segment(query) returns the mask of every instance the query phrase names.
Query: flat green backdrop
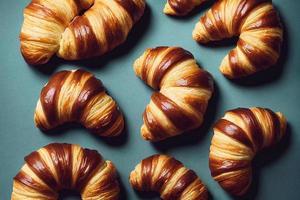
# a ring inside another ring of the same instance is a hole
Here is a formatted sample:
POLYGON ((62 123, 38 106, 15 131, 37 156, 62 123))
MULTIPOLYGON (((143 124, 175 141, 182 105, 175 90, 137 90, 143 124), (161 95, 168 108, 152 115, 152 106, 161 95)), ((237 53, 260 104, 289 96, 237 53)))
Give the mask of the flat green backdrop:
MULTIPOLYGON (((23 9, 30 1, 11 0, 7 1, 1 0, 0 5, 0 70, 0 106, 0 200, 10 200, 13 178, 24 163, 23 157, 49 143, 56 142, 76 143, 88 148, 96 149, 107 159, 113 160, 118 169, 122 190, 122 200, 151 199, 160 199, 157 195, 138 194, 131 189, 128 180, 129 173, 141 159, 156 153, 164 153, 174 156, 181 161, 188 167, 196 171, 208 188, 211 194, 211 199, 220 200, 234 199, 226 194, 211 177, 208 165, 208 156, 210 143, 212 136, 212 126, 215 121, 222 116, 226 110, 238 107, 260 106, 283 112, 289 121, 288 135, 278 148, 266 151, 254 161, 255 171, 254 180, 250 193, 243 199, 271 200, 300 199, 300 103, 299 99, 300 75, 299 60, 300 30, 300 2, 289 0, 285 1, 277 0, 273 1, 278 9, 285 27, 285 39, 282 55, 277 66, 254 77, 235 82, 227 80, 218 71, 219 64, 230 48, 234 47, 234 42, 229 41, 216 45, 201 46, 192 40, 191 33, 198 18, 211 6, 211 2, 194 12, 191 16, 183 18, 174 18, 166 16, 162 13, 165 1, 149 0, 145 14, 129 36, 127 42, 110 53, 103 57, 77 62, 68 62, 55 58, 49 63, 39 68, 29 67, 23 59, 19 50, 19 34, 23 19, 23 9), (160 45, 174 45, 183 47, 192 52, 200 64, 214 76, 216 85, 216 92, 209 105, 204 124, 202 128, 189 134, 158 143, 152 144, 141 139, 139 131, 142 123, 142 112, 149 101, 152 90, 136 77, 132 68, 133 61, 148 47, 154 47, 160 45), (93 135, 79 126, 65 127, 57 131, 46 134, 35 128, 33 121, 34 109, 42 87, 53 73, 65 69, 76 69, 83 68, 92 72, 103 81, 108 91, 117 101, 126 118, 126 127, 123 136, 112 140, 103 139, 93 135)), ((79 195, 64 193, 61 198, 70 200, 80 199, 79 195)))

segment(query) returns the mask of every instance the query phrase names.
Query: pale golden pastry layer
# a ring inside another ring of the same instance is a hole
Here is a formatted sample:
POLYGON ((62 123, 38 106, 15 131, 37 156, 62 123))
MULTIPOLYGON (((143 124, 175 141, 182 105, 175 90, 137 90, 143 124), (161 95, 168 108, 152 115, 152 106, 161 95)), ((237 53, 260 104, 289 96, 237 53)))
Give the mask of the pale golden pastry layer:
POLYGON ((214 127, 214 135, 211 142, 209 160, 209 164, 212 176, 225 190, 234 195, 242 195, 246 193, 252 181, 252 168, 251 164, 254 157, 260 150, 274 145, 280 141, 285 134, 286 128, 286 120, 282 113, 279 112, 275 113, 269 109, 254 107, 252 108, 240 108, 228 111, 222 119, 218 120, 214 127))
POLYGON ((46 63, 55 54, 59 57, 68 60, 77 60, 101 55, 113 49, 125 41, 134 24, 140 19, 144 12, 145 6, 145 0, 32 0, 30 4, 24 9, 24 20, 20 36, 21 46, 21 51, 23 56, 28 63, 33 65, 46 63))
POLYGON ((239 36, 237 46, 226 55, 220 66, 220 70, 226 77, 234 79, 250 75, 270 67, 276 63, 280 55, 281 46, 283 38, 283 31, 279 16, 272 3, 270 0, 218 0, 212 7, 200 20, 196 25, 193 33, 193 37, 197 42, 204 43, 221 40, 225 38, 230 38, 235 36, 239 36))
POLYGON ((133 188, 139 191, 149 191, 158 192, 163 200, 208 200, 208 194, 207 190, 205 186, 193 170, 188 169, 179 161, 172 157, 165 155, 154 155, 149 157, 142 160, 135 168, 130 175, 130 182, 133 188))
POLYGON ((83 200, 118 200, 120 191, 118 182, 116 169, 111 161, 105 161, 97 151, 83 148, 78 145, 72 144, 66 144, 52 143, 32 153, 25 157, 25 163, 17 175, 15 176, 13 184, 13 191, 11 196, 11 200, 58 200, 60 190, 75 190, 79 192, 83 200))
POLYGON ((213 78, 208 72, 202 69, 197 65, 196 61, 191 53, 179 47, 156 47, 158 48, 147 49, 142 56, 135 61, 134 68, 136 75, 151 87, 160 91, 152 93, 151 100, 144 111, 143 118, 144 123, 141 129, 141 134, 144 139, 152 141, 158 141, 181 134, 189 130, 199 127, 202 123, 207 106, 213 92, 213 78))
POLYGON ((118 135, 122 132, 124 125, 124 121, 122 113, 121 113, 117 104, 110 96, 106 94, 105 89, 100 80, 96 78, 93 74, 81 69, 80 70, 66 71, 61 71, 53 75, 41 91, 34 116, 34 121, 37 127, 43 130, 49 130, 66 123, 70 122, 74 122, 82 124, 86 128, 97 135, 109 137, 118 135))
POLYGON ((168 0, 164 8, 164 13, 168 15, 182 16, 186 15, 192 11, 193 9, 201 4, 207 0, 168 0))

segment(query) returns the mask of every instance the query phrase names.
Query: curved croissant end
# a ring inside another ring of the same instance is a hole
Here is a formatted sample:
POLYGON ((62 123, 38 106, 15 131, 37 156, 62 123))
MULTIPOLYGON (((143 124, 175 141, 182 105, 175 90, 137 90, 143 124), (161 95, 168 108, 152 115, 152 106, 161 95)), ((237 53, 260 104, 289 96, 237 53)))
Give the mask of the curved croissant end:
POLYGON ((239 36, 237 47, 230 51, 223 60, 220 67, 220 71, 227 77, 232 79, 247 76, 270 67, 276 63, 280 54, 281 45, 283 38, 283 32, 281 23, 277 12, 273 6, 271 0, 238 0, 234 1, 226 0, 221 0, 216 2, 213 6, 200 20, 196 25, 193 34, 193 38, 200 43, 206 43, 210 41, 215 41, 235 36, 239 36))
POLYGON ((207 0, 168 0, 164 8, 164 13, 168 15, 173 15, 182 16, 186 15, 196 7, 203 3, 203 2, 207 0))
POLYGON ((139 191, 151 191, 158 192, 163 200, 208 200, 208 194, 207 190, 205 186, 198 177, 195 172, 191 170, 186 168, 182 163, 175 159, 169 156, 165 155, 153 155, 141 161, 130 174, 130 182, 133 188, 139 191))
POLYGON ((228 111, 223 118, 216 123, 214 127, 214 135, 212 139, 210 150, 209 163, 212 176, 225 190, 234 195, 242 195, 246 193, 252 181, 252 169, 251 164, 252 160, 258 151, 264 148, 274 145, 284 136, 286 127, 286 120, 282 113, 275 113, 269 109, 259 108, 240 108, 228 111))
POLYGON ((142 56, 135 61, 134 66, 135 73, 138 76, 150 86, 155 89, 160 89, 160 91, 153 94, 149 105, 147 106, 143 115, 144 124, 141 128, 141 134, 144 139, 152 141, 162 140, 182 133, 189 130, 199 127, 202 123, 204 114, 206 110, 208 102, 212 95, 213 89, 213 78, 209 73, 199 68, 191 53, 179 47, 159 47, 151 49, 147 49, 142 56))
POLYGON ((20 35, 21 47, 21 51, 23 56, 28 63, 33 65, 46 63, 55 54, 60 57, 67 60, 77 60, 101 55, 113 49, 125 41, 129 32, 135 23, 140 19, 144 12, 145 6, 145 0, 112 0, 108 1, 104 0, 54 0, 50 1, 46 0, 34 0, 24 9, 24 21, 20 35))
POLYGON ((95 150, 84 149, 78 145, 70 144, 64 144, 52 143, 32 153, 25 157, 25 163, 18 174, 14 178, 13 187, 13 191, 11 196, 11 200, 37 200, 57 200, 61 190, 74 190, 79 191, 83 200, 98 199, 113 200, 117 200, 119 196, 119 185, 117 179, 117 174, 116 169, 112 162, 103 160, 102 156, 95 150))
POLYGON ((106 93, 101 81, 94 77, 94 75, 84 70, 77 70, 73 71, 61 71, 53 75, 49 81, 42 90, 37 105, 34 117, 34 120, 37 127, 43 130, 47 130, 52 129, 67 122, 78 122, 91 131, 98 135, 110 137, 119 135, 123 129, 124 125, 124 121, 123 116, 118 107, 117 103, 108 95, 106 93))

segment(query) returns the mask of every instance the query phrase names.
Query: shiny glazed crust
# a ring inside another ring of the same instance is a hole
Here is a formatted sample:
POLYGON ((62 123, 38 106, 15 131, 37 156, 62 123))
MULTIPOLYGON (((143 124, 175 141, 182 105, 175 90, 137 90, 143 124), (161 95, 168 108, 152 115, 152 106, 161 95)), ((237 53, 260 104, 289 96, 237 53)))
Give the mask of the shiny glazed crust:
POLYGON ((207 108, 208 102, 212 95, 213 89, 213 78, 209 73, 201 69, 197 64, 191 53, 179 47, 159 47, 151 49, 147 49, 142 56, 135 61, 134 66, 135 73, 139 77, 154 89, 160 89, 160 91, 153 94, 150 102, 147 106, 144 112, 143 117, 144 124, 141 128, 141 134, 144 139, 152 141, 159 141, 182 133, 189 130, 199 127, 202 123, 204 114, 207 108))
POLYGON ((276 144, 285 135, 286 125, 286 120, 282 113, 275 113, 268 109, 253 107, 255 108, 240 108, 232 110, 226 112, 225 116, 214 125, 214 136, 213 136, 210 149, 209 162, 211 173, 213 177, 225 190, 234 195, 242 195, 246 193, 252 181, 252 168, 251 163, 255 155, 262 149, 276 144))
POLYGON ((66 189, 71 190, 75 190, 80 193, 83 200, 89 200, 93 199, 102 200, 117 200, 119 196, 119 185, 117 179, 117 174, 116 169, 111 161, 105 161, 99 153, 94 150, 84 149, 78 145, 70 144, 64 144, 52 143, 34 152, 25 157, 25 163, 18 174, 14 178, 11 200, 57 200, 58 198, 59 191, 66 189))
POLYGON ((201 4, 207 0, 168 0, 165 6, 164 11, 165 14, 170 15, 182 16, 186 15, 193 10, 193 9, 201 4))
POLYGON ((53 75, 42 90, 36 108, 34 116, 34 121, 37 127, 43 130, 49 130, 68 122, 76 122, 81 124, 92 132, 98 135, 110 137, 119 135, 123 129, 124 125, 124 121, 123 116, 118 107, 117 103, 108 95, 106 93, 101 81, 93 76, 94 75, 84 70, 76 70, 74 71, 61 71, 53 75))
POLYGON ((171 157, 166 155, 153 155, 141 161, 130 174, 130 182, 133 188, 139 191, 151 191, 158 192, 163 200, 208 200, 208 194, 207 189, 195 173, 195 172, 191 170, 184 167, 182 163, 171 157))
POLYGON ((76 60, 101 55, 111 50, 125 41, 129 32, 135 23, 140 19, 144 12, 145 4, 145 0, 50 0, 32 0, 30 4, 24 9, 24 20, 20 36, 21 46, 21 51, 23 56, 28 63, 33 65, 46 63, 54 54, 67 60, 76 60))
POLYGON ((210 41, 217 41, 225 38, 229 38, 235 36, 239 36, 237 47, 230 51, 223 60, 220 66, 220 70, 227 78, 238 78, 250 75, 262 70, 268 68, 276 63, 279 57, 283 36, 282 26, 277 12, 273 6, 271 0, 221 0, 216 2, 213 6, 200 20, 196 25, 193 34, 193 38, 200 43, 206 43, 210 41))

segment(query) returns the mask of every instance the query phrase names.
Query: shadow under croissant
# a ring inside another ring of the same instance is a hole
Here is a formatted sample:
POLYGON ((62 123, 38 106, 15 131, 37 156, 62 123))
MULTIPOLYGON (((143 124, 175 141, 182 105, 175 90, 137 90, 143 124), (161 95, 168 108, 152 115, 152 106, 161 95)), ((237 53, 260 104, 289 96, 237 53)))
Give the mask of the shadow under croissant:
MULTIPOLYGON (((280 15, 280 17, 283 28, 284 33, 283 34, 283 42, 282 44, 280 56, 276 64, 267 69, 250 76, 244 78, 233 80, 232 79, 233 82, 242 86, 246 86, 246 87, 250 86, 254 87, 264 85, 278 81, 281 77, 283 73, 285 66, 286 61, 289 59, 289 50, 290 52, 289 45, 289 41, 290 43, 288 30, 286 27, 285 21, 284 17, 280 15)), ((280 11, 276 8, 279 12, 280 14, 280 11)))
POLYGON ((253 161, 252 165, 253 167, 253 180, 248 192, 243 196, 241 197, 231 197, 235 200, 255 200, 256 197, 259 191, 259 179, 260 175, 266 166, 273 164, 276 160, 279 165, 278 161, 287 151, 291 144, 292 140, 292 128, 290 124, 287 124, 286 134, 278 144, 261 152, 258 153, 258 154, 253 161))
POLYGON ((68 61, 63 59, 56 56, 53 56, 48 63, 41 65, 34 66, 29 64, 29 66, 37 70, 43 74, 49 75, 53 74, 55 70, 59 67, 63 65, 68 65, 81 67, 93 69, 98 69, 102 67, 107 65, 110 61, 116 59, 125 55, 139 43, 143 38, 145 34, 149 28, 151 23, 151 17, 152 13, 148 5, 146 6, 144 14, 141 18, 133 27, 124 43, 120 45, 111 51, 103 55, 86 59, 79 60, 75 61, 68 61))
MULTIPOLYGON (((285 66, 286 61, 288 60, 289 52, 289 41, 290 43, 288 30, 286 27, 285 21, 284 17, 280 15, 280 10, 277 8, 282 24, 284 32, 283 37, 283 41, 280 56, 277 62, 274 66, 272 66, 267 69, 246 77, 244 77, 237 79, 227 79, 230 81, 235 84, 245 87, 256 87, 272 83, 279 80, 283 73, 285 66)), ((198 45, 204 46, 208 48, 229 47, 235 47, 237 43, 238 39, 238 37, 231 37, 233 38, 229 38, 218 41, 210 42, 206 44, 200 44, 198 45)), ((220 62, 221 64, 221 59, 220 62)))
POLYGON ((84 130, 80 133, 83 134, 89 134, 96 140, 107 144, 111 146, 121 146, 125 145, 128 140, 128 131, 126 127, 126 120, 124 119, 125 120, 125 124, 124 128, 122 132, 119 136, 111 137, 103 137, 90 132, 85 128, 81 125, 77 123, 66 123, 55 128, 47 131, 41 131, 45 134, 50 137, 54 137, 59 136, 62 134, 68 134, 68 132, 73 132, 69 134, 74 134, 74 130, 84 130))
MULTIPOLYGON (((58 200, 81 200, 81 199, 80 195, 78 191, 68 190, 62 190, 59 195, 59 196, 58 200)), ((124 184, 120 179, 119 177, 118 179, 120 190, 120 198, 118 199, 122 200, 126 200, 128 199, 126 191, 124 184)))
POLYGON ((182 146, 186 146, 188 145, 197 144, 197 146, 200 142, 204 141, 204 137, 207 137, 207 133, 211 132, 211 128, 216 119, 216 114, 218 110, 219 105, 220 93, 219 88, 216 82, 214 82, 214 92, 212 97, 209 102, 206 113, 205 112, 203 124, 198 129, 192 130, 177 136, 162 141, 156 142, 151 143, 156 149, 162 152, 166 152, 168 149, 175 148, 182 146))
POLYGON ((119 185, 120 189, 120 198, 118 199, 123 200, 128 200, 128 198, 125 185, 124 184, 120 178, 118 178, 119 185))
POLYGON ((141 199, 160 199, 159 196, 160 195, 156 192, 150 191, 149 192, 139 191, 133 189, 136 195, 141 199))
POLYGON ((75 199, 80 200, 81 198, 79 192, 71 190, 62 190, 59 195, 58 200, 77 200, 75 199))

